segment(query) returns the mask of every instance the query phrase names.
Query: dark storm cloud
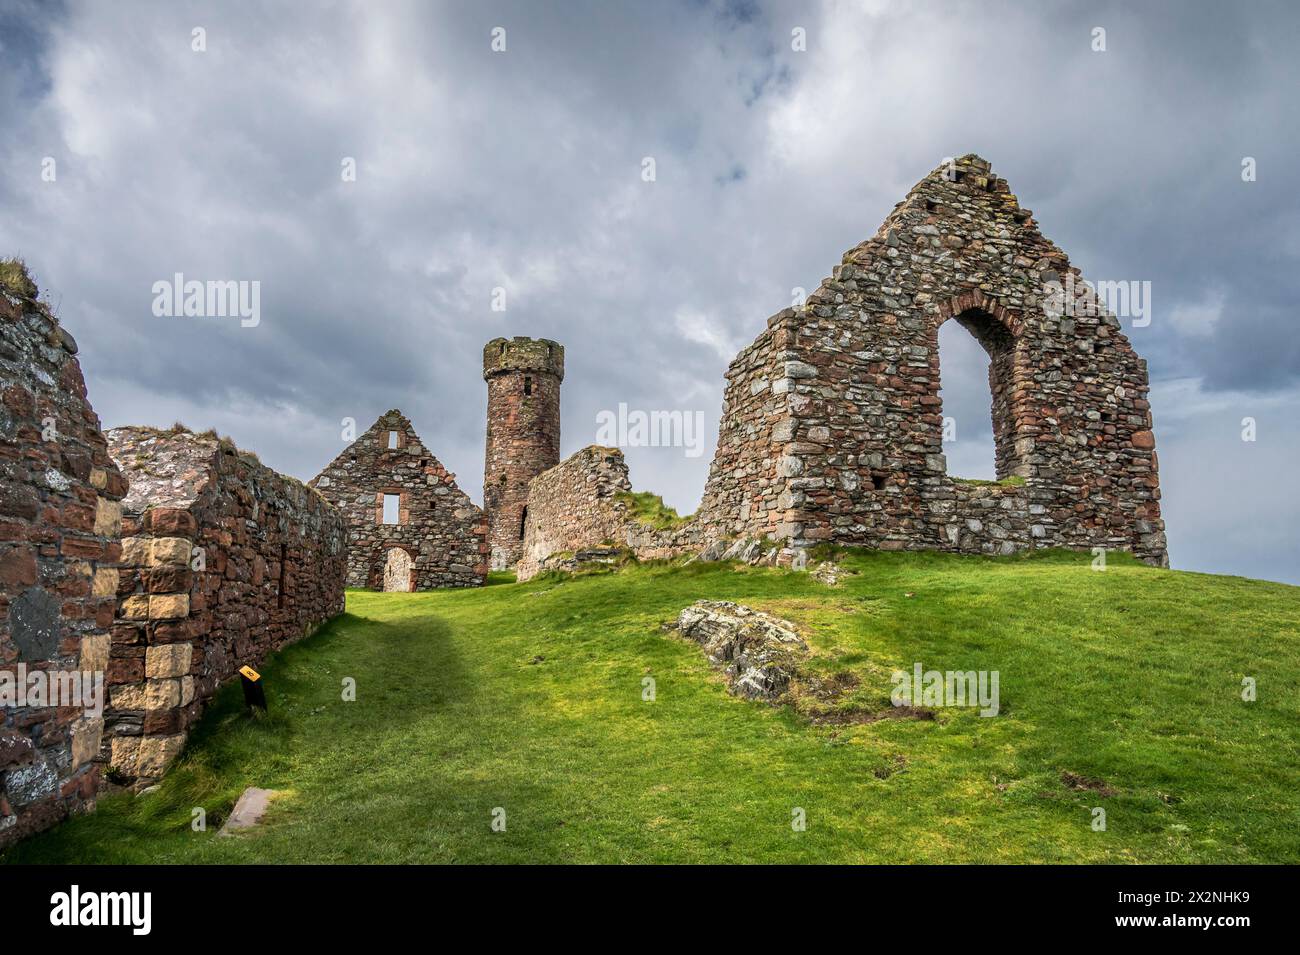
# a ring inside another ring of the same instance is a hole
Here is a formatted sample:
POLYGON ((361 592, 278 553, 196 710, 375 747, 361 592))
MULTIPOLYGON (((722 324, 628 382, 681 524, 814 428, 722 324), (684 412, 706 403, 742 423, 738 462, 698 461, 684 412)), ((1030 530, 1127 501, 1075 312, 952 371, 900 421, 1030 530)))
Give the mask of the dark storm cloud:
MULTIPOLYGON (((1279 534, 1251 531, 1258 514, 1296 515, 1287 495, 1298 427, 1284 411, 1300 390, 1300 338, 1292 331, 1300 232, 1292 189, 1300 17, 1283 4, 823 4, 702 3, 332 4, 302 11, 280 4, 5 4, 2 21, 0 251, 24 253, 79 341, 95 407, 106 423, 214 424, 279 468, 309 478, 340 449, 342 418, 364 427, 387 408, 399 406, 476 499, 481 478, 485 391, 478 371, 482 343, 496 335, 544 335, 565 342, 564 453, 594 441, 597 412, 618 408, 703 410, 710 432, 702 458, 674 449, 629 449, 633 480, 687 511, 699 500, 713 446, 726 363, 800 287, 811 290, 942 157, 976 151, 988 159, 1089 277, 1152 282, 1152 324, 1129 332, 1151 369, 1174 564, 1300 579, 1300 559, 1279 534), (153 316, 151 286, 174 275, 262 282, 261 325, 153 316), (1215 497, 1197 461, 1208 453, 1225 481, 1252 477, 1251 499, 1215 497), (1271 423, 1248 449, 1233 424, 1254 409, 1271 423), (1258 181, 1240 181, 1244 156, 1258 161, 1258 181), (45 156, 58 160, 57 182, 39 178, 45 156), (340 180, 343 158, 356 159, 357 181, 340 180), (506 29, 506 52, 491 52, 493 28, 506 29), (806 31, 808 52, 791 50, 792 29, 806 31), (190 49, 194 28, 206 29, 207 52, 190 49), (1106 29, 1107 51, 1091 50, 1093 28, 1106 29), (506 312, 490 308, 495 287, 506 289, 506 312), (646 157, 655 160, 655 182, 641 180, 646 157)), ((944 411, 959 419, 958 442, 948 448, 952 470, 978 476, 992 460, 984 357, 974 343, 944 333, 944 411)))

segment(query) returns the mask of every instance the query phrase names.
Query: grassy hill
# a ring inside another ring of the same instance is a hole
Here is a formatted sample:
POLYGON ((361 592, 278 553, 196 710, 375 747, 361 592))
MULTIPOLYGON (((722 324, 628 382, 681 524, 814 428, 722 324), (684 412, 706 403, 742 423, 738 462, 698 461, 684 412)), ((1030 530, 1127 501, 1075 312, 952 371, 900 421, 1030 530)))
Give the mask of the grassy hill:
POLYGON ((104 797, 98 810, 10 850, 11 862, 1300 862, 1300 587, 1154 569, 1114 555, 1104 573, 1090 570, 1091 555, 1056 553, 1005 559, 863 553, 844 560, 852 575, 834 588, 786 571, 727 565, 626 567, 618 572, 422 594, 349 593, 348 615, 263 667, 271 714, 256 720, 243 714, 238 686, 225 689, 193 736, 187 754, 153 794, 104 797), (983 719, 972 709, 941 708, 934 720, 814 723, 794 709, 734 698, 698 648, 660 626, 700 597, 735 600, 794 620, 807 635, 818 671, 853 674, 858 686, 843 706, 862 714, 888 699, 892 669, 998 670, 1002 713, 983 719), (215 837, 239 792, 251 785, 285 790, 261 830, 236 838, 215 837), (206 808, 208 832, 191 831, 192 808, 206 808), (1242 701, 1242 678, 1257 680, 1258 701, 1242 701), (343 678, 357 680, 357 702, 341 701, 343 678), (1105 808, 1107 830, 1094 832, 1092 808, 1105 808), (506 811, 506 832, 490 829, 495 807, 506 811), (790 826, 795 807, 806 812, 806 832, 790 826), (655 679, 655 700, 641 699, 646 675, 655 679))

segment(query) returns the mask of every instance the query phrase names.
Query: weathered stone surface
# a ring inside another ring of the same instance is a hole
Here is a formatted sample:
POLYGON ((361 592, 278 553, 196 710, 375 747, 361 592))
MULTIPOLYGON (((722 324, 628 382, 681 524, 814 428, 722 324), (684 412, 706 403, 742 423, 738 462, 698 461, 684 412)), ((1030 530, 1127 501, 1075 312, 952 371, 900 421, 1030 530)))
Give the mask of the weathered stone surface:
POLYGON ((807 656, 808 647, 791 622, 731 602, 702 600, 680 611, 676 627, 682 635, 700 644, 711 662, 725 671, 731 692, 741 696, 771 700, 783 696, 798 671, 798 663, 807 656))
POLYGON ((192 655, 192 645, 188 643, 175 643, 148 647, 146 651, 145 673, 148 678, 180 677, 187 674, 190 668, 192 655))
POLYGON ((123 503, 127 535, 117 591, 120 597, 108 668, 110 688, 102 755, 121 775, 141 781, 158 777, 183 744, 187 732, 219 685, 245 664, 258 666, 268 654, 304 637, 343 609, 348 535, 342 514, 315 491, 262 465, 257 459, 210 433, 196 434, 183 429, 122 428, 109 432, 110 451, 130 480, 130 491, 123 503))
POLYGON ((82 671, 94 673, 103 673, 107 671, 109 663, 111 648, 111 637, 109 633, 93 633, 82 638, 79 667, 82 671))
MULTIPOLYGON (((13 678, 18 663, 47 665, 57 671, 103 670, 116 587, 108 586, 120 544, 120 505, 127 484, 108 455, 99 422, 89 402, 73 339, 36 298, 35 284, 24 280, 21 288, 0 285, 0 517, 0 666, 13 678)), ((0 710, 0 849, 71 814, 92 808, 99 772, 92 758, 96 743, 94 721, 81 720, 76 707, 20 708, 3 706, 0 710)))
POLYGON ((135 764, 135 775, 141 779, 152 779, 160 777, 184 748, 185 736, 181 734, 170 736, 148 736, 140 738, 135 764))
POLYGON ((19 659, 26 662, 48 661, 54 656, 60 641, 63 623, 62 610, 62 600, 41 587, 33 586, 22 592, 9 606, 9 623, 10 637, 18 652, 19 659))
POLYGON ((183 593, 176 594, 153 594, 148 597, 148 618, 152 620, 164 620, 186 618, 189 614, 189 594, 183 593))
POLYGON ((483 585, 487 571, 487 523, 484 515, 457 486, 455 478, 423 444, 407 418, 394 408, 385 414, 309 483, 340 510, 348 522, 349 544, 347 585, 401 591, 483 585), (395 495, 399 502, 397 524, 384 523, 384 495, 395 495))
POLYGON ((483 500, 489 526, 488 534, 492 569, 505 569, 515 564, 523 554, 529 485, 536 476, 560 462, 560 388, 564 375, 564 347, 552 340, 517 337, 492 339, 483 350, 483 375, 488 387, 488 408, 483 500))
POLYGON ((264 816, 272 799, 280 794, 276 791, 249 786, 241 795, 231 813, 220 830, 219 835, 227 836, 239 831, 251 828, 259 824, 264 816))
POLYGON ((573 569, 580 564, 596 562, 602 550, 629 551, 641 559, 666 558, 698 550, 699 536, 688 526, 682 529, 658 530, 637 522, 629 514, 629 504, 619 496, 632 490, 622 451, 591 445, 533 479, 529 487, 522 555, 516 569, 521 582, 549 569, 573 569), (588 560, 576 560, 578 553, 588 553, 588 560))
POLYGON ((98 755, 101 748, 104 720, 100 718, 85 717, 74 724, 72 735, 72 750, 74 763, 81 764, 88 763, 98 755))

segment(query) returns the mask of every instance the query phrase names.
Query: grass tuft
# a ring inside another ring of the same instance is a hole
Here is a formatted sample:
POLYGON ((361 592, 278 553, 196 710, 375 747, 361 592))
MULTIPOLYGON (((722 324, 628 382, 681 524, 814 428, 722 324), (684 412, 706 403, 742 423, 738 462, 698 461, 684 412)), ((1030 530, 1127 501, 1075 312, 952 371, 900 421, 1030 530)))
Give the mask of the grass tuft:
POLYGON ((675 509, 667 506, 660 495, 647 491, 640 492, 620 492, 614 496, 616 500, 625 502, 629 505, 628 516, 637 522, 658 530, 669 530, 682 526, 690 521, 694 515, 680 516, 675 509))
POLYGON ((37 285, 32 279, 25 263, 20 257, 0 259, 0 288, 13 295, 32 301, 37 299, 39 291, 37 285))

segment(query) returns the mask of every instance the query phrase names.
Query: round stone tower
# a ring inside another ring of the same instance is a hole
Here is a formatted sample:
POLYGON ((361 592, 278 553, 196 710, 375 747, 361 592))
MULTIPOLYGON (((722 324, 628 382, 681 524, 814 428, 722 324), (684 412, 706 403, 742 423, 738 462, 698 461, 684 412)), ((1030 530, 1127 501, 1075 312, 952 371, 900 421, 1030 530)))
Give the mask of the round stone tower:
POLYGON ((487 428, 483 503, 488 522, 491 569, 510 569, 521 557, 529 484, 536 475, 560 462, 560 386, 564 372, 564 348, 552 340, 519 337, 493 339, 484 346, 483 375, 488 387, 487 428))

